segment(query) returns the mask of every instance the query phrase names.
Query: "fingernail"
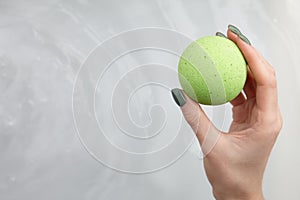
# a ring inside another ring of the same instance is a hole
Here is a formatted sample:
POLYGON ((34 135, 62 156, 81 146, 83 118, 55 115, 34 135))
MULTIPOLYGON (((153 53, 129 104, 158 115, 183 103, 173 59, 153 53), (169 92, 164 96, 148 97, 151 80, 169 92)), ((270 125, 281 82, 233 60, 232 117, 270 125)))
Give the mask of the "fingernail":
POLYGON ((220 32, 216 32, 216 36, 218 36, 222 37, 227 38, 224 34, 220 32))
POLYGON ((251 45, 251 44, 247 37, 242 34, 240 34, 239 37, 246 43, 250 45, 251 45))
POLYGON ((228 25, 228 27, 230 30, 230 31, 234 33, 246 43, 250 45, 251 45, 251 44, 247 37, 242 34, 240 30, 236 27, 232 25, 228 25))
POLYGON ((228 27, 230 30, 232 32, 239 36, 240 34, 241 36, 241 34, 240 30, 236 27, 232 25, 228 25, 228 27))
POLYGON ((178 106, 182 107, 186 102, 186 100, 181 89, 175 88, 176 89, 172 89, 171 92, 174 100, 178 106))

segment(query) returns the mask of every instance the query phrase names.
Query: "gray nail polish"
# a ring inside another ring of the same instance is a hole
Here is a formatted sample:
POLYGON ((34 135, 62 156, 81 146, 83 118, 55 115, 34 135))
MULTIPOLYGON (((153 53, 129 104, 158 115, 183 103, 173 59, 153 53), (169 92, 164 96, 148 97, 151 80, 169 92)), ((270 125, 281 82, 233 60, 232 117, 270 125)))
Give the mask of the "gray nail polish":
POLYGON ((172 88, 171 92, 174 100, 178 106, 182 107, 186 102, 186 100, 181 90, 177 88, 173 89, 172 88))
POLYGON ((239 37, 246 43, 250 45, 251 45, 251 44, 247 37, 242 34, 240 34, 239 37))
POLYGON ((227 38, 223 33, 219 32, 218 33, 217 31, 216 36, 218 36, 222 37, 227 38))
POLYGON ((241 35, 241 34, 240 30, 236 27, 232 25, 228 25, 228 29, 229 28, 231 32, 235 33, 237 35, 241 35))

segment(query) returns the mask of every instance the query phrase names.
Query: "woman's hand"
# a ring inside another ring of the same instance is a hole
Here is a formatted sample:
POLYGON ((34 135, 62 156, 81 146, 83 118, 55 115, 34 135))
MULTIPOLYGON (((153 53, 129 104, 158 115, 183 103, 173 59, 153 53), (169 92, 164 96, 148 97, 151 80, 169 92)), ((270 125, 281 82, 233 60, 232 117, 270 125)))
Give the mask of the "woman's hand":
POLYGON ((173 97, 182 110, 184 117, 193 129, 201 145, 204 155, 204 165, 207 176, 211 184, 215 198, 223 200, 230 199, 263 199, 262 188, 262 181, 264 172, 270 153, 282 126, 282 120, 278 104, 276 80, 274 69, 250 44, 246 37, 235 27, 230 24, 227 34, 228 39, 232 40, 239 48, 243 54, 248 64, 248 71, 247 80, 243 90, 246 96, 241 93, 231 102, 233 115, 233 120, 228 133, 224 133, 216 129, 212 124, 201 108, 199 104, 190 99, 182 90, 176 89, 172 90, 173 97))

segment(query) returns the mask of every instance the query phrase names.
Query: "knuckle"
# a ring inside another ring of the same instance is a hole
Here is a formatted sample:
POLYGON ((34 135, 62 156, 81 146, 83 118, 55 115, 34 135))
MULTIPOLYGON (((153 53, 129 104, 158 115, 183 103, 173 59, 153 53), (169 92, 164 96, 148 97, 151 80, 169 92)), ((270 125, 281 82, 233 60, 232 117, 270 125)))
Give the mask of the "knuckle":
POLYGON ((283 126, 283 119, 281 114, 279 111, 278 118, 277 127, 276 127, 277 129, 278 135, 281 130, 283 126))
POLYGON ((268 73, 266 81, 266 85, 270 87, 275 88, 277 87, 276 74, 276 73, 273 67, 270 67, 268 71, 268 73))
POLYGON ((276 137, 280 132, 280 131, 282 128, 282 120, 280 116, 276 116, 276 117, 270 119, 266 122, 266 126, 271 128, 269 129, 271 134, 274 134, 276 137))
POLYGON ((275 136, 276 138, 279 134, 281 129, 282 129, 283 123, 282 117, 279 111, 277 114, 273 115, 266 115, 262 113, 262 114, 259 118, 257 122, 258 127, 264 132, 268 133, 275 136))
POLYGON ((270 70, 269 74, 270 72, 270 77, 271 77, 276 80, 276 73, 275 69, 271 66, 270 65, 270 69, 269 72, 270 70))
POLYGON ((276 77, 276 73, 275 69, 271 66, 270 67, 270 72, 273 77, 276 77))
POLYGON ((184 113, 184 116, 186 120, 193 130, 196 132, 196 131, 198 128, 200 117, 200 113, 196 112, 190 112, 188 113, 184 113))
POLYGON ((282 123, 278 120, 276 120, 278 121, 273 124, 273 128, 272 132, 276 135, 278 135, 279 134, 282 127, 282 123))

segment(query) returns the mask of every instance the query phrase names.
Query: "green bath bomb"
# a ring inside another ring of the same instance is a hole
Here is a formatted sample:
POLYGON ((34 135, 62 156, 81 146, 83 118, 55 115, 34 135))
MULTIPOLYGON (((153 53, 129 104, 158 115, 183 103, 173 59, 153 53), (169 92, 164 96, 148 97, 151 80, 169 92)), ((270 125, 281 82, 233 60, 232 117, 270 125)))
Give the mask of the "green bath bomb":
POLYGON ((179 61, 178 67, 179 79, 181 85, 183 89, 189 97, 202 104, 209 105, 219 105, 230 101, 236 97, 243 89, 247 76, 247 69, 246 62, 237 45, 227 38, 216 36, 206 36, 191 43, 184 51, 179 61))

